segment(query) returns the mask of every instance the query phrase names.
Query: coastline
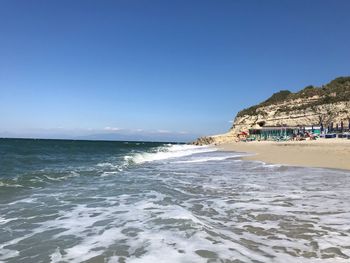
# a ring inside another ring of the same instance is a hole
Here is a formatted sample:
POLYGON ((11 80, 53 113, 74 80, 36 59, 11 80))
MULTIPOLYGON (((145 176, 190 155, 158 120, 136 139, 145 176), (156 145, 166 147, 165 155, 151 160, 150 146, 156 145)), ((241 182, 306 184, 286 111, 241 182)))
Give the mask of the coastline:
POLYGON ((339 169, 346 170, 350 170, 350 140, 342 139, 320 139, 313 141, 299 141, 277 142, 271 141, 249 142, 237 142, 220 144, 216 146, 219 150, 251 153, 253 154, 242 158, 245 160, 263 161, 267 163, 294 166, 313 167, 339 169))

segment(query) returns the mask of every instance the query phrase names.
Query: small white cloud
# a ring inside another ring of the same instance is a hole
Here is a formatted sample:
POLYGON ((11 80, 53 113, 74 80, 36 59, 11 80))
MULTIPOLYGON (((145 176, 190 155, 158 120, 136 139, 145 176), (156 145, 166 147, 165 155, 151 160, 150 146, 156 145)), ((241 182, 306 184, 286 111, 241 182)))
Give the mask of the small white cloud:
POLYGON ((115 127, 110 127, 108 126, 104 128, 104 130, 109 131, 117 131, 121 130, 121 128, 115 127))
POLYGON ((227 122, 232 123, 235 121, 231 120, 227 122))
POLYGON ((159 133, 170 133, 172 132, 168 130, 164 130, 160 129, 156 131, 159 133))
POLYGON ((180 131, 179 134, 188 134, 188 132, 186 131, 180 131))

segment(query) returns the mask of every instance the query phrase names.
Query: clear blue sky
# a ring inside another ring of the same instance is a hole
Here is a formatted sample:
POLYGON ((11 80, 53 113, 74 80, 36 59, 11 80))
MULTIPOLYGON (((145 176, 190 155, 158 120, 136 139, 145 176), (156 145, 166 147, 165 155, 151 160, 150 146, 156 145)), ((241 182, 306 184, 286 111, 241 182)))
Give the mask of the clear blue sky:
POLYGON ((310 84, 321 85, 340 75, 350 75, 350 1, 344 0, 275 1, 191 0, 158 1, 150 0, 76 1, 64 0, 49 1, 1 0, 0 5, 0 134, 11 136, 83 136, 91 134, 130 133, 136 136, 146 133, 156 140, 165 134, 190 140, 193 136, 225 132, 230 126, 230 121, 240 109, 264 100, 274 92, 284 89, 296 91, 310 84))

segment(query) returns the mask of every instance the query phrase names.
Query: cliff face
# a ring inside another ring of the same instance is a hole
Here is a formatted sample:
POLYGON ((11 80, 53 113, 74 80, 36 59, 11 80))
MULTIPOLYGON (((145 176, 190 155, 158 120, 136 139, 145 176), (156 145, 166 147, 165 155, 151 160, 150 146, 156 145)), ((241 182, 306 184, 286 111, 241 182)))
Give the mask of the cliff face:
POLYGON ((343 121, 344 127, 348 127, 350 119, 350 77, 341 77, 332 81, 326 85, 318 88, 309 86, 296 93, 284 90, 274 94, 267 100, 259 104, 243 110, 238 113, 231 128, 228 133, 200 138, 194 143, 198 144, 217 144, 235 141, 239 133, 255 127, 274 126, 304 126, 319 125, 322 123, 327 128, 332 122, 335 126, 343 121))
POLYGON ((333 125, 340 124, 342 120, 344 124, 348 125, 348 121, 350 117, 350 97, 349 101, 318 105, 316 106, 306 106, 305 109, 297 110, 299 109, 293 109, 293 106, 303 105, 307 104, 309 100, 292 100, 282 104, 277 104, 265 107, 259 107, 256 115, 245 115, 236 117, 231 132, 239 132, 253 127, 257 125, 262 126, 303 126, 320 125, 321 123, 326 127, 333 122, 335 124, 333 125), (280 111, 281 107, 286 107, 291 108, 290 111, 280 111))

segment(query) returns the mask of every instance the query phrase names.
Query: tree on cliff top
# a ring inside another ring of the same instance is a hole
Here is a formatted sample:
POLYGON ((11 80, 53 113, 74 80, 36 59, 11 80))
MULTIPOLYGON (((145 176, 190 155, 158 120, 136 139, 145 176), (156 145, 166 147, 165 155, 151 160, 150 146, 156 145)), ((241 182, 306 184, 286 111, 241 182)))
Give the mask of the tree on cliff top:
MULTIPOLYGON (((315 101, 298 106, 297 110, 302 110, 310 107, 334 103, 342 101, 350 101, 350 77, 338 77, 326 85, 318 88, 311 85, 306 87, 299 92, 293 93, 287 90, 282 90, 278 92, 273 94, 270 98, 259 104, 250 107, 241 111, 237 115, 237 117, 241 117, 245 115, 257 115, 257 108, 267 106, 280 103, 284 101, 291 100, 299 99, 308 98, 315 96, 322 98, 316 101, 315 101)), ((280 111, 289 111, 293 109, 290 107, 285 107, 280 109, 280 111)))

